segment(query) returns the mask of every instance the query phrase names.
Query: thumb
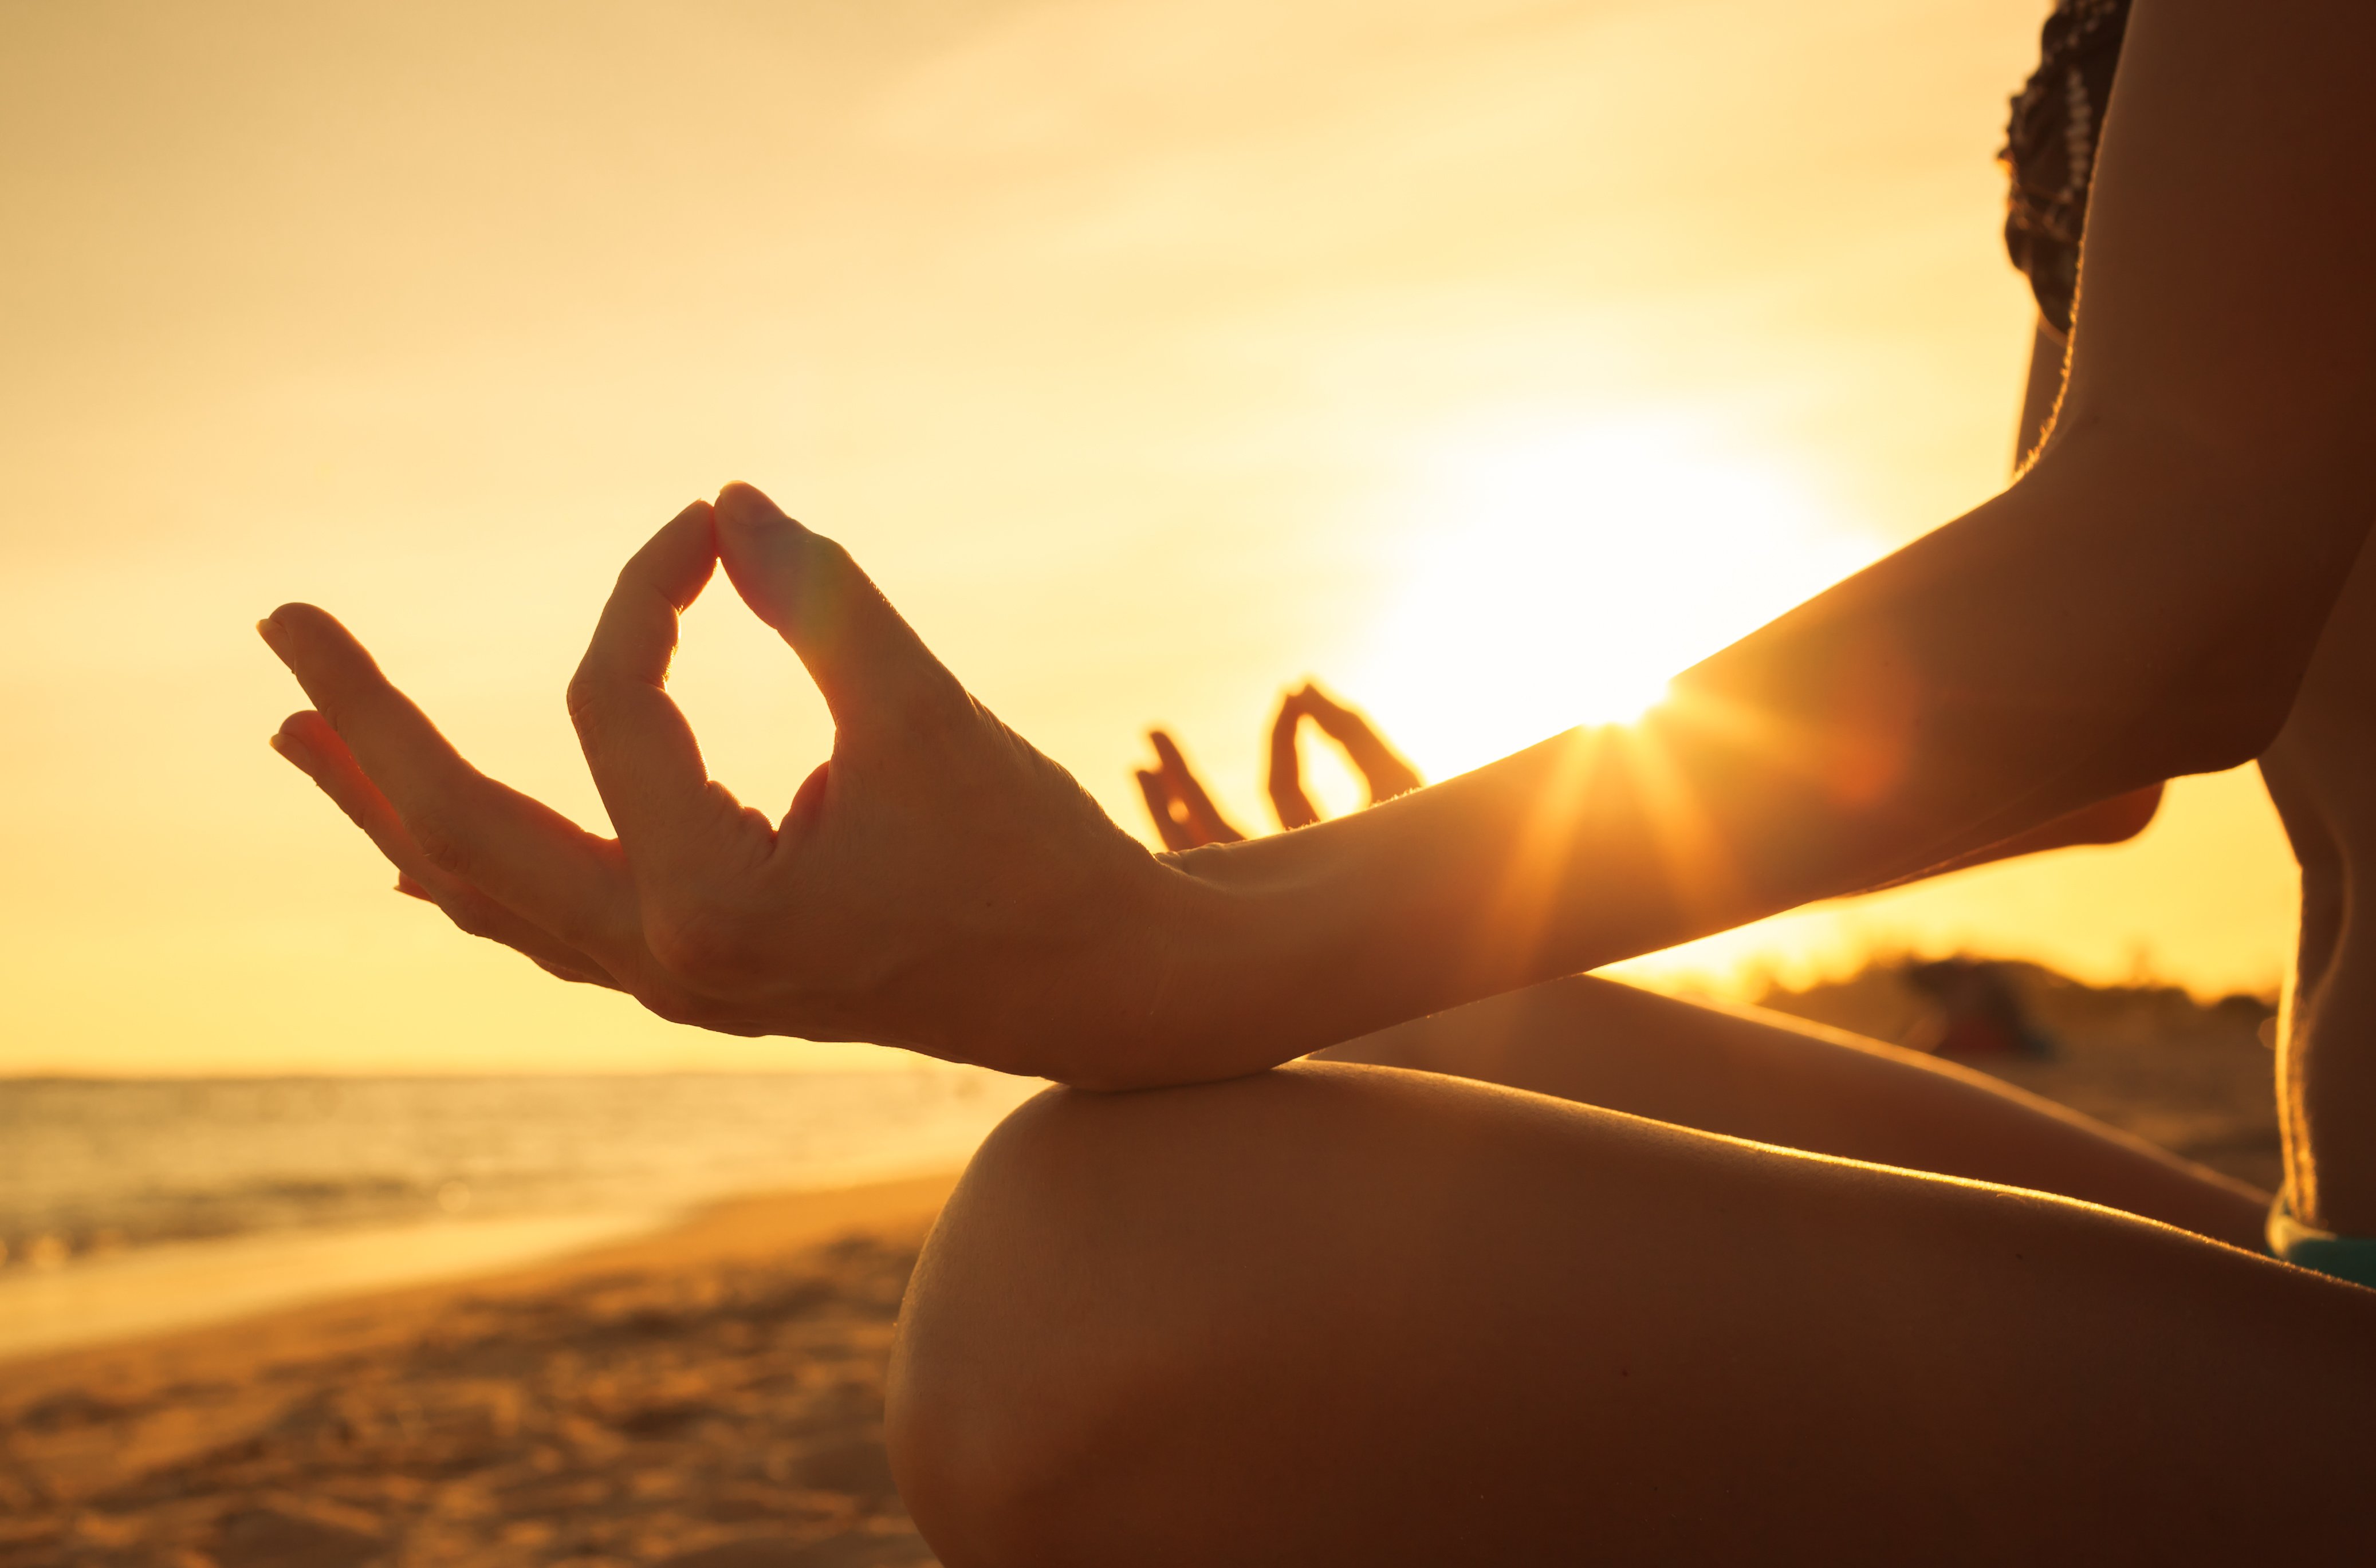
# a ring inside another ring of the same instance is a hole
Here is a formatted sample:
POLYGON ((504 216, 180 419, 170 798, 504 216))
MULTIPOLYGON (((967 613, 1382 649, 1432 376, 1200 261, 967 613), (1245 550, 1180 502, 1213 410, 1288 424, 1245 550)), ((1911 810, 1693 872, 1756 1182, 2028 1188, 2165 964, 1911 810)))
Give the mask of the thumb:
POLYGON ((719 561, 738 594, 758 617, 779 633, 804 664, 838 726, 869 710, 964 698, 962 689, 841 546, 789 517, 759 490, 738 481, 721 491, 715 505, 715 524, 719 561))

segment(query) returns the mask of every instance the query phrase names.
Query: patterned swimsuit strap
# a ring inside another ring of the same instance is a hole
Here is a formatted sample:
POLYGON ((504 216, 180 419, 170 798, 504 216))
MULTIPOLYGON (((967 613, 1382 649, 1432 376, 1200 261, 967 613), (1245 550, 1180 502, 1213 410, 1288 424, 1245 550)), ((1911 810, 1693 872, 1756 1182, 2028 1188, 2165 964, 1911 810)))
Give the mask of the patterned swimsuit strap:
POLYGON ((2062 0, 2046 22, 2041 36, 2041 63, 2013 102, 2006 144, 1998 155, 2011 180, 2004 240, 2014 265, 2028 276, 2042 315, 2060 331, 2068 333, 2075 301, 2082 232, 2100 128, 2112 89, 2131 0, 2062 0))

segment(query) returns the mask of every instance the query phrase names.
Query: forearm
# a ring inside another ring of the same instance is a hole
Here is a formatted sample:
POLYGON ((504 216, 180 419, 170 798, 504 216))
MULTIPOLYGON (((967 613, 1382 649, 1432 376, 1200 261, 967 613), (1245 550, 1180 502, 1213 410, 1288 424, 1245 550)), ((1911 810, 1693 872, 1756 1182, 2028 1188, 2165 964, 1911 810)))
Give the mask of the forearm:
POLYGON ((1679 677, 1670 700, 1634 728, 1571 731, 1498 763, 1372 811, 1289 835, 1180 856, 1176 976, 1156 1011, 1159 1077, 1240 1072, 1428 1012, 1704 935, 1808 902, 1905 878, 2165 777, 2227 766, 2255 754, 2282 717, 2356 529, 2303 529, 2290 553, 2232 525, 2249 481, 2128 433, 2071 434, 2008 493, 1679 677))
POLYGON ((2250 7, 2226 0, 2159 0, 2135 6, 2123 43, 2117 109, 2102 125, 2066 387, 2039 453, 2011 489, 1678 677, 1670 699, 1631 731, 1574 731, 1445 785, 1301 833, 1184 855, 1171 866, 1162 971, 1138 1051, 1095 1070, 1107 1080, 1154 1082, 1247 1071, 1384 1025, 1934 868, 2121 793, 2251 759, 2274 737, 2369 526, 2376 468, 2365 434, 2376 421, 2376 120, 2364 107, 2376 12, 2350 6, 2250 7))
POLYGON ((2152 822, 2165 792, 2165 784, 2157 783, 2081 808, 1998 842, 1954 855, 1942 863, 1860 891, 1876 892, 1975 867, 2064 848, 2119 844, 2133 837, 2152 822))

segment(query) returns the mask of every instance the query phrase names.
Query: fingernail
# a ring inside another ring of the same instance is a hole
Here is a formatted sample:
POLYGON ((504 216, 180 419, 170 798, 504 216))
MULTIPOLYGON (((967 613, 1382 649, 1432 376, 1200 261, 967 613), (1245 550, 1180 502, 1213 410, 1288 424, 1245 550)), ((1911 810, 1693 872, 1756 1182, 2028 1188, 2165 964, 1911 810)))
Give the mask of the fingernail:
POLYGON ((297 767, 310 775, 315 765, 315 754, 301 742, 282 732, 277 732, 267 739, 267 744, 279 754, 297 767))

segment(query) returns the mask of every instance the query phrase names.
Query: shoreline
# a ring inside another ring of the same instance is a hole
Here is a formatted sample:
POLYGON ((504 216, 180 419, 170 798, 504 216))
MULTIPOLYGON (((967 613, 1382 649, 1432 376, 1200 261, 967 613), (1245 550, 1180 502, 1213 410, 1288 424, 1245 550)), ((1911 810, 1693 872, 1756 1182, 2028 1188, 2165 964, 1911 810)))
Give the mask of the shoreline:
POLYGON ((921 1166, 850 1161, 796 1186, 763 1186, 719 1196, 495 1215, 442 1215, 373 1223, 293 1227, 148 1244, 72 1260, 54 1268, 18 1265, 0 1270, 0 1371, 56 1352, 162 1335, 405 1289, 495 1277, 663 1234, 744 1200, 772 1206, 813 1195, 897 1185, 914 1179, 954 1180, 954 1166, 918 1179, 921 1166))
POLYGON ((16 1269, 0 1277, 0 1371, 42 1355, 242 1321, 297 1307, 507 1272, 664 1229, 683 1218, 684 1210, 657 1207, 479 1218, 429 1218, 396 1224, 310 1228, 158 1243, 74 1261, 54 1269, 16 1269))
MULTIPOLYGON (((387 1330, 465 1296, 502 1301, 555 1290, 584 1279, 679 1264, 693 1266, 760 1261, 850 1233, 908 1224, 935 1215, 961 1171, 954 1169, 933 1173, 825 1187, 758 1192, 677 1208, 533 1219, 598 1220, 580 1241, 564 1239, 538 1252, 499 1253, 448 1271, 330 1289, 301 1298, 84 1341, 0 1352, 9 1391, 0 1397, 0 1423, 30 1385, 97 1373, 117 1359, 237 1354, 240 1346, 291 1336, 308 1344, 351 1341, 357 1348, 385 1341, 387 1330)), ((236 1247, 281 1238, 255 1237, 190 1245, 236 1247)), ((369 1239, 446 1227, 430 1224, 370 1232, 369 1239)), ((511 1220, 450 1221, 452 1229, 516 1224, 511 1220)), ((146 1253, 135 1253, 102 1263, 138 1264, 146 1253)))
POLYGON ((567 1557, 573 1563, 717 1568, 784 1562, 922 1568, 933 1560, 900 1506, 882 1448, 882 1384, 898 1302, 917 1250, 957 1177, 953 1171, 908 1180, 721 1200, 654 1230, 522 1266, 295 1306, 237 1320, 10 1359, 0 1393, 0 1562, 79 1561, 82 1554, 347 1568, 437 1562, 469 1565, 567 1557))

